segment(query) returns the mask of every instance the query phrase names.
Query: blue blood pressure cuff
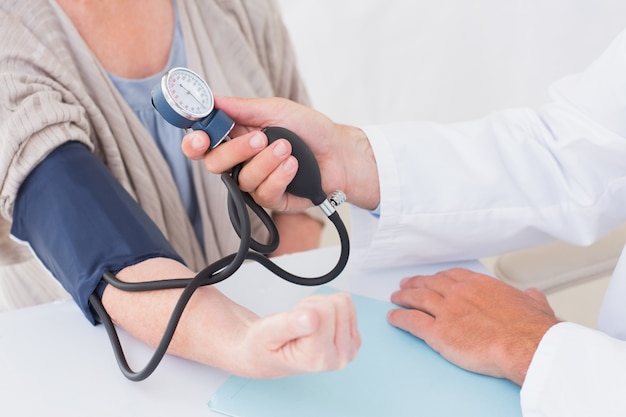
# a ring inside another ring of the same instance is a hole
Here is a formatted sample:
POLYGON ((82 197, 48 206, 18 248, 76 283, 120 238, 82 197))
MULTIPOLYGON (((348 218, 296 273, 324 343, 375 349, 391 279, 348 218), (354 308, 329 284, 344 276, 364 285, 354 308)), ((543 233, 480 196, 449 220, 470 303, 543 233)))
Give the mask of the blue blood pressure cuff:
POLYGON ((153 257, 164 257, 182 261, 158 228, 109 171, 84 145, 77 142, 68 142, 55 150, 38 165, 21 186, 16 200, 11 233, 17 239, 28 242, 37 256, 72 296, 91 323, 97 322, 87 300, 94 291, 98 291, 101 296, 105 286, 102 276, 106 270, 116 273, 123 268, 153 257))

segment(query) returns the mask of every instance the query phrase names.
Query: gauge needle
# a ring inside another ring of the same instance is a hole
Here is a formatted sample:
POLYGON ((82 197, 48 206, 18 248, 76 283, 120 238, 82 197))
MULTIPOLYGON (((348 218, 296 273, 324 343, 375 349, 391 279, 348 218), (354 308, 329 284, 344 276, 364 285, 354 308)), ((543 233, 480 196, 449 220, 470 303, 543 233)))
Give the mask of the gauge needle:
POLYGON ((204 106, 204 104, 200 98, 196 96, 196 94, 192 91, 188 89, 181 83, 178 85, 182 88, 196 100, 200 105, 204 106))

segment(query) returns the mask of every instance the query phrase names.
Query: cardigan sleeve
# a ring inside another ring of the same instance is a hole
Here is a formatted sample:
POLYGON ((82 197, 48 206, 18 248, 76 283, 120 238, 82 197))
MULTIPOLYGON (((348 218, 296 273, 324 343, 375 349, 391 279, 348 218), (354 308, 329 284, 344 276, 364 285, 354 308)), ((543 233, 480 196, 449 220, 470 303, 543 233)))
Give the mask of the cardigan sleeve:
POLYGON ((69 52, 63 49, 62 32, 54 23, 51 8, 30 9, 28 2, 14 2, 0 10, 0 142, 0 179, 0 213, 7 219, 11 219, 14 203, 19 187, 31 171, 55 148, 71 139, 81 142, 91 149, 90 126, 83 105, 71 90, 72 76, 75 72, 69 52), (37 25, 30 24, 35 21, 50 22, 37 25), (33 32, 31 27, 39 27, 38 32, 33 32))

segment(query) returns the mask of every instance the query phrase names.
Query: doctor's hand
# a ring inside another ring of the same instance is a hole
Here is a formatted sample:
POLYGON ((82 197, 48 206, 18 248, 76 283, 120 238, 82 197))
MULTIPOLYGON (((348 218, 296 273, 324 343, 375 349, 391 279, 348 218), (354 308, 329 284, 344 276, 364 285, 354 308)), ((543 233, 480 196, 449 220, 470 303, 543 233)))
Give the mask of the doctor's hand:
POLYGON ((354 127, 336 124, 319 112, 286 99, 277 98, 253 99, 215 97, 215 105, 235 121, 236 125, 231 133, 232 139, 221 144, 208 152, 209 140, 205 132, 197 131, 185 135, 182 145, 183 152, 191 159, 203 159, 207 170, 216 174, 227 172, 239 163, 246 162, 239 175, 240 188, 244 191, 249 192, 258 203, 265 207, 282 211, 299 210, 312 206, 310 201, 285 192, 286 188, 296 174, 299 162, 291 155, 291 145, 287 140, 279 139, 268 146, 267 138, 259 129, 270 126, 279 126, 291 130, 307 144, 315 156, 320 168, 324 192, 328 195, 337 190, 341 190, 346 194, 348 202, 367 209, 375 209, 380 200, 376 162, 368 140, 363 131, 354 127))
POLYGON ((328 295, 314 295, 306 298, 290 311, 283 312, 259 319, 252 323, 246 332, 242 334, 237 354, 241 369, 234 369, 235 374, 257 378, 273 378, 308 372, 317 372, 339 370, 355 358, 361 344, 361 337, 357 327, 356 314, 350 295, 344 293, 328 295))
POLYGON ((464 269, 451 269, 432 276, 417 276, 403 280, 400 289, 392 295, 391 301, 406 308, 389 311, 388 319, 390 323, 422 339, 432 348, 450 361, 467 370, 496 377, 506 378, 520 385, 524 380, 533 355, 540 341, 549 328, 559 322, 544 295, 537 290, 520 291, 494 278, 464 269))

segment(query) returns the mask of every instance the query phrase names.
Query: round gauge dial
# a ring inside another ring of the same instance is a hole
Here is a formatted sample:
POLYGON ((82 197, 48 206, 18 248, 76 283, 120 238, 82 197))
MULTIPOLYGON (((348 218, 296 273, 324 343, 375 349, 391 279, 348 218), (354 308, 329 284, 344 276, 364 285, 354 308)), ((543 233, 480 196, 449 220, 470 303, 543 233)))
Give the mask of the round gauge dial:
POLYGON ((205 81, 196 73, 186 68, 173 68, 166 73, 162 80, 161 88, 165 99, 175 112, 184 117, 190 120, 198 120, 203 118, 210 114, 214 106, 213 95, 211 90, 205 81))

